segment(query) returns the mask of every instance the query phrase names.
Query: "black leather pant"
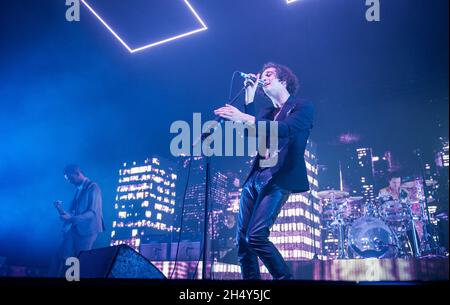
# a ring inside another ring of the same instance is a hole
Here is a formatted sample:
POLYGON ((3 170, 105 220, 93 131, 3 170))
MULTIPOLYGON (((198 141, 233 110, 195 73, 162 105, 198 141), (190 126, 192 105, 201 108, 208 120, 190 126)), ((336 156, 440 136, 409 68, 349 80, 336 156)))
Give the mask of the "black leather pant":
POLYGON ((270 171, 267 169, 262 171, 255 171, 243 187, 240 202, 240 207, 238 219, 237 244, 238 248, 238 257, 241 268, 243 279, 261 279, 260 275, 258 257, 260 258, 274 279, 288 279, 292 277, 288 267, 280 253, 269 239, 270 229, 274 223, 283 205, 288 199, 290 192, 270 182, 270 171))

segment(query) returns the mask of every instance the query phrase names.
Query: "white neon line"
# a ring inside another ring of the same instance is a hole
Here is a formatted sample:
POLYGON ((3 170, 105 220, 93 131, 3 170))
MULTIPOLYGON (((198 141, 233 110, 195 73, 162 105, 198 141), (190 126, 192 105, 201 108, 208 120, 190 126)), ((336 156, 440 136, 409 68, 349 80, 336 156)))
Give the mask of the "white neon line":
POLYGON ((287 4, 294 3, 292 2, 296 2, 299 0, 287 0, 287 4))
POLYGON ((206 30, 206 28, 202 28, 186 33, 176 36, 163 40, 157 42, 131 50, 130 52, 133 53, 158 45, 171 41, 187 36, 194 34, 198 32, 206 30))
POLYGON ((119 37, 105 21, 84 1, 86 0, 81 0, 84 5, 94 14, 109 31, 124 45, 129 52, 131 52, 132 51, 130 47, 119 37))
POLYGON ((197 13, 190 4, 187 0, 184 0, 185 4, 188 6, 191 11, 195 16, 200 23, 201 23, 205 30, 206 28, 207 30, 207 26, 206 25, 197 13))
POLYGON ((186 33, 182 34, 150 44, 134 49, 132 49, 121 39, 119 35, 115 33, 112 29, 93 9, 87 4, 85 0, 81 0, 82 2, 100 21, 126 48, 130 53, 134 53, 145 49, 165 43, 171 41, 184 37, 200 32, 208 29, 206 25, 188 1, 184 0, 185 3, 199 22, 202 24, 202 28, 186 33))

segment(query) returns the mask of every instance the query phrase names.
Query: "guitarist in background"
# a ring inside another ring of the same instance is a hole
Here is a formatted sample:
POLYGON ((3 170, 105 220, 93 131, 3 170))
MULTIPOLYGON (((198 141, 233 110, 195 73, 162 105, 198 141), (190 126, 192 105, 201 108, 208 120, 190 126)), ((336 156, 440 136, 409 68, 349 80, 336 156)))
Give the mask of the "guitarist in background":
POLYGON ((62 201, 56 201, 54 204, 61 218, 64 222, 63 235, 63 241, 58 251, 57 260, 51 268, 50 276, 63 276, 65 268, 65 260, 69 257, 77 257, 81 251, 87 251, 91 249, 99 233, 105 230, 102 213, 102 197, 100 188, 96 183, 85 177, 79 166, 72 164, 65 167, 63 172, 65 179, 76 187, 76 191, 68 212, 62 208, 62 201))

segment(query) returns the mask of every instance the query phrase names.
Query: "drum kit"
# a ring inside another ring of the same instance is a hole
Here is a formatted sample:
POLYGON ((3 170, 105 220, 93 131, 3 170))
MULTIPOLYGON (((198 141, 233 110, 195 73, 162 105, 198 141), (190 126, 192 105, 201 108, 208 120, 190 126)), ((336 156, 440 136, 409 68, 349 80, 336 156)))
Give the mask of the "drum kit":
MULTIPOLYGON (((425 243, 424 238, 426 231, 426 224, 427 214, 424 193, 421 181, 415 181, 403 183, 401 189, 406 190, 407 196, 400 196, 396 199, 389 195, 381 195, 372 203, 364 203, 364 197, 358 197, 350 196, 348 192, 336 190, 327 190, 318 192, 318 196, 321 200, 322 229, 336 237, 337 245, 337 253, 333 253, 338 259, 359 258, 403 258, 420 256, 425 243)), ((434 200, 426 197, 427 204, 434 200)))

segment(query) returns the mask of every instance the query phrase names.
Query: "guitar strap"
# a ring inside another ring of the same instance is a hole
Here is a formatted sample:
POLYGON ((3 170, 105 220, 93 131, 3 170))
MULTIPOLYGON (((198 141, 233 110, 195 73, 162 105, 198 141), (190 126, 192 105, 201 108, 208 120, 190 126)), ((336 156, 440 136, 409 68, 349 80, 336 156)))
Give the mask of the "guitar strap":
POLYGON ((72 214, 74 213, 79 202, 81 198, 85 195, 87 191, 94 183, 93 181, 89 181, 87 185, 79 192, 76 192, 76 193, 72 201, 70 211, 72 214))

